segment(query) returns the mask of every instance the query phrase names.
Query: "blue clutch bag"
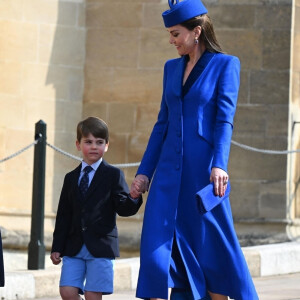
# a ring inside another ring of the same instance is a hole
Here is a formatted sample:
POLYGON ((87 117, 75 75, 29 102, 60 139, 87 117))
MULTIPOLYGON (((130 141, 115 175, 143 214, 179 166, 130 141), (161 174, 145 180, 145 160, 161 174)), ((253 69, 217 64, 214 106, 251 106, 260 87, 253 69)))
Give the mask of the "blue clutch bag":
POLYGON ((231 188, 230 183, 228 180, 227 187, 227 188, 223 197, 216 196, 214 193, 214 184, 212 183, 209 184, 202 189, 198 192, 196 194, 196 198, 197 204, 199 211, 201 214, 205 214, 206 212, 210 211, 219 204, 225 199, 229 197, 230 190, 231 188))

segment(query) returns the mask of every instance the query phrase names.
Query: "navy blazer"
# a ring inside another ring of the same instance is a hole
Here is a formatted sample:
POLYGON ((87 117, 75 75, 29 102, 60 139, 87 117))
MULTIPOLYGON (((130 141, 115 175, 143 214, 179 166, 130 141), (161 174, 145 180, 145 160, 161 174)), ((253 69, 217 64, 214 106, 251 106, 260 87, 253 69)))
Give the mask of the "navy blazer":
POLYGON ((52 252, 59 252, 63 256, 75 256, 80 250, 83 244, 85 244, 90 253, 96 257, 113 258, 119 256, 118 233, 116 223, 116 214, 123 216, 130 216, 136 214, 142 203, 142 196, 136 202, 129 197, 129 190, 122 171, 103 160, 95 173, 84 200, 78 186, 78 181, 81 169, 81 165, 66 175, 64 181, 60 197, 53 236, 52 252))

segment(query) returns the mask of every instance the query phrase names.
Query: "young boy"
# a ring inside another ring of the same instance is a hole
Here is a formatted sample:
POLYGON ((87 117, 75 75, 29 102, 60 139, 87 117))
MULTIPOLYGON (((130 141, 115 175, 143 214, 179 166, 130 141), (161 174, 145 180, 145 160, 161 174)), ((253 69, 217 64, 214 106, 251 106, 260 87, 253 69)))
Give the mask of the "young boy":
POLYGON ((75 169, 65 176, 58 207, 52 245, 51 258, 54 265, 59 264, 63 258, 60 282, 60 294, 63 300, 77 300, 82 298, 78 295, 84 293, 86 300, 102 300, 102 294, 111 294, 113 290, 113 269, 115 257, 119 256, 118 236, 116 224, 116 214, 123 216, 131 216, 137 212, 142 203, 141 193, 134 192, 130 195, 129 190, 121 170, 108 164, 102 157, 108 148, 109 142, 108 127, 104 121, 95 117, 90 117, 78 123, 76 144, 78 151, 82 152, 83 162, 75 169))

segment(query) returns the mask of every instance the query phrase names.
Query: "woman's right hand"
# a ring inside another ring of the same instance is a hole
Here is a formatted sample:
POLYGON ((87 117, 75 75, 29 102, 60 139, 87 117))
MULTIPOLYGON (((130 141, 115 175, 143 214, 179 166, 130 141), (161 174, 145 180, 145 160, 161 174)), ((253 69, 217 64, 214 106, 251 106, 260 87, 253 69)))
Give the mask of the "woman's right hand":
POLYGON ((214 192, 216 196, 222 197, 225 195, 225 191, 226 191, 229 178, 228 173, 223 170, 219 168, 213 167, 211 173, 210 178, 210 182, 214 182, 214 192))

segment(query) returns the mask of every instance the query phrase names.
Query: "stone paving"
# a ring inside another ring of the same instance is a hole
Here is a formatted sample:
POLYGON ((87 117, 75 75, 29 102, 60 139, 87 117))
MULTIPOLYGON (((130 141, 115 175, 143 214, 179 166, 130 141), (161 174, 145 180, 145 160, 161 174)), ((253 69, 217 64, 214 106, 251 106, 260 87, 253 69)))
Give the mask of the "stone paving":
MULTIPOLYGON (((300 273, 294 273, 292 274, 282 275, 278 276, 260 277, 254 278, 254 281, 260 300, 300 300, 300 273)), ((135 291, 128 291, 118 292, 112 295, 107 296, 103 296, 103 300, 136 300, 135 295, 135 291)), ((53 298, 41 298, 38 300, 59 300, 59 297, 55 297, 53 298)))
MULTIPOLYGON (((244 253, 257 290, 260 300, 300 300, 300 242, 291 242, 279 244, 256 246, 243 248, 244 253)), ((26 270, 27 255, 14 252, 10 252, 4 251, 4 257, 6 272, 6 286, 0 289, 0 300, 7 300, 37 299, 44 300, 59 300, 58 288, 60 273, 60 267, 50 265, 48 256, 46 270, 26 270)), ((139 257, 133 257, 135 258, 121 259, 116 260, 115 277, 115 294, 102 297, 108 300, 131 300, 135 299, 135 290, 138 275, 139 263, 139 257)))
POLYGON ((300 273, 290 274, 277 276, 263 277, 254 278, 254 281, 260 300, 300 300, 300 273))

